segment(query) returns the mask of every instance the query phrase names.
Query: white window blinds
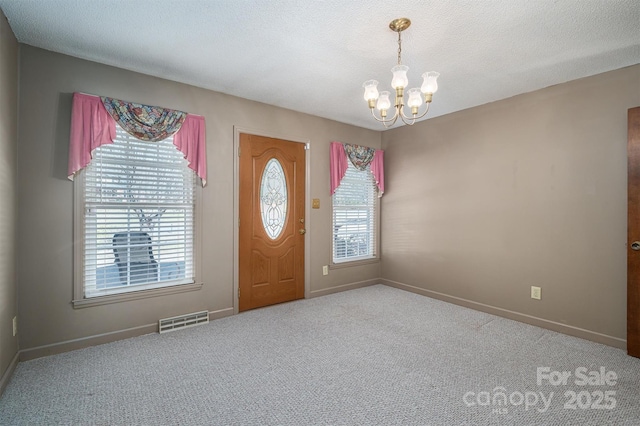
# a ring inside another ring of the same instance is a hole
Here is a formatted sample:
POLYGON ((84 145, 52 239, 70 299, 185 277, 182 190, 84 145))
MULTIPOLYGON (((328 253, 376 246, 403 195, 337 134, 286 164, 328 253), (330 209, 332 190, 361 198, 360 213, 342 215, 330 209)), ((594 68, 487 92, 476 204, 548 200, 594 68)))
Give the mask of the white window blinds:
POLYGON ((377 218, 377 187, 369 166, 363 171, 357 170, 348 160, 348 166, 344 177, 332 197, 333 205, 333 263, 339 263, 349 261, 376 258, 377 218))
POLYGON ((172 137, 159 142, 147 142, 136 139, 117 125, 117 137, 113 144, 104 145, 94 151, 92 161, 86 169, 84 195, 84 297, 91 297, 194 282, 194 209, 195 175, 188 167, 182 153, 176 149, 172 137))

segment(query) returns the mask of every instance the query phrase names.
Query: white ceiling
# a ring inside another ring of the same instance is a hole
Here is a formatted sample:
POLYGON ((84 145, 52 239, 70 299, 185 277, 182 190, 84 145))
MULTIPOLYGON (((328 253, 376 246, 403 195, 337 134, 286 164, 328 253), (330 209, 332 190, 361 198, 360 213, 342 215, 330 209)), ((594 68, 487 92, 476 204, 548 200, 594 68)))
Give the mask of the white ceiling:
POLYGON ((0 5, 21 43, 287 108, 379 131, 382 126, 373 121, 363 98, 362 83, 369 79, 379 79, 381 90, 390 90, 391 68, 396 62, 398 36, 387 27, 393 18, 408 17, 413 23, 403 34, 403 63, 409 66, 409 87, 420 86, 423 71, 440 71, 439 87, 428 117, 434 117, 582 77, 640 63, 640 2, 633 0, 211 0, 0 0, 0 5))

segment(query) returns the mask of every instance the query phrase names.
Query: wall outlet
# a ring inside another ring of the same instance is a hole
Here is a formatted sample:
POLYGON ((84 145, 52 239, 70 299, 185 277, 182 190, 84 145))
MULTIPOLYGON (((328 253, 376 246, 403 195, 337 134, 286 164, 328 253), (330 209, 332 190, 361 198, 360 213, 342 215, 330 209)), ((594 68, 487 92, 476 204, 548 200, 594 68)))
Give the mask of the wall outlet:
POLYGON ((17 327, 18 325, 17 321, 17 317, 13 317, 13 336, 16 336, 18 330, 17 327))
POLYGON ((329 272, 328 265, 324 265, 322 268, 322 272, 325 276, 329 274, 329 272))
POLYGON ((531 286, 531 298, 534 299, 540 300, 541 298, 541 287, 531 286))

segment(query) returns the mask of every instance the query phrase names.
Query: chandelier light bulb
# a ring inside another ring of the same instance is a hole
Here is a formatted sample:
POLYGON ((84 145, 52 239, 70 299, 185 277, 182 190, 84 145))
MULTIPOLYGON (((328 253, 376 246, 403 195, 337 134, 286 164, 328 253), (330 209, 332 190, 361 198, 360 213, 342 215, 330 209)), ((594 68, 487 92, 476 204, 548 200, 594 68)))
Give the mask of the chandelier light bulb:
POLYGON ((423 102, 420 89, 418 88, 413 88, 409 90, 408 91, 408 99, 407 104, 411 109, 416 108, 416 112, 417 114, 417 109, 421 106, 423 102))
POLYGON ((392 80, 391 85, 394 89, 402 88, 403 90, 408 84, 407 72, 409 67, 404 65, 398 64, 391 69, 393 76, 392 80))
POLYGON ((364 98, 366 101, 377 100, 378 96, 379 96, 377 86, 379 84, 378 81, 374 80, 368 80, 363 84, 364 90, 365 88, 364 94, 364 98))
POLYGON ((440 74, 434 71, 429 71, 431 72, 426 72, 422 75, 423 79, 423 83, 421 87, 421 91, 426 94, 429 93, 434 94, 438 89, 437 79, 440 74))
POLYGON ((381 111, 385 111, 389 109, 391 105, 390 99, 389 98, 390 92, 386 91, 384 91, 379 94, 379 97, 377 103, 377 109, 381 111))

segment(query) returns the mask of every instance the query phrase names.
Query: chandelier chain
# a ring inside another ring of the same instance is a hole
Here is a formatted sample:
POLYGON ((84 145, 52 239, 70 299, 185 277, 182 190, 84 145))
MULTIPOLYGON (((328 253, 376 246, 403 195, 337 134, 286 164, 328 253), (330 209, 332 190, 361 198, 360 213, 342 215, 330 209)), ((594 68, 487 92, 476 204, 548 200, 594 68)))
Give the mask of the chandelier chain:
POLYGON ((402 50, 401 39, 401 31, 398 31, 398 65, 402 64, 401 63, 401 54, 402 50))

